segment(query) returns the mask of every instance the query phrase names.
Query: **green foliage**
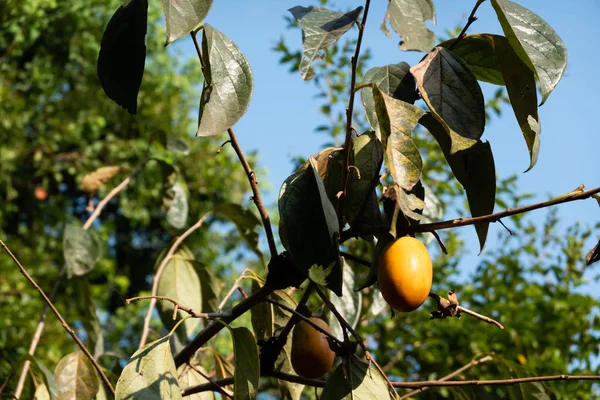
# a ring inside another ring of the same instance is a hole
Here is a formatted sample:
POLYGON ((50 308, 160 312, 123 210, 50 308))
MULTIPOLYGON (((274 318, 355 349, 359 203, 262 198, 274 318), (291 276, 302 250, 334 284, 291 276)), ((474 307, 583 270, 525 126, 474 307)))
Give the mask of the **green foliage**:
MULTIPOLYGON (((261 223, 274 243, 265 209, 256 198, 260 219, 243 203, 248 181, 257 195, 257 180, 231 129, 247 111, 255 83, 248 61, 232 40, 208 24, 201 25, 213 1, 152 4, 141 0, 63 4, 29 0, 17 7, 0 7, 0 139, 0 197, 0 233, 43 289, 54 286, 53 302, 102 365, 98 368, 73 346, 56 320, 48 320, 35 357, 26 354, 42 308, 36 292, 23 281, 9 259, 1 256, 0 307, 0 384, 12 394, 24 360, 32 361, 32 375, 25 376, 24 398, 112 398, 111 389, 97 378, 106 375, 115 386, 115 398, 182 398, 182 388, 193 399, 213 399, 213 393, 194 393, 194 385, 240 399, 254 399, 262 391, 292 399, 313 395, 312 382, 293 375, 289 335, 294 323, 314 312, 330 322, 329 344, 340 360, 315 393, 324 400, 390 397, 387 381, 438 379, 474 360, 480 360, 460 376, 481 379, 564 374, 598 374, 598 301, 581 291, 585 269, 583 251, 592 229, 579 223, 563 228, 552 209, 543 225, 535 225, 523 213, 507 218, 519 235, 501 231, 471 274, 460 274, 461 259, 467 249, 457 231, 418 225, 440 221, 445 214, 487 216, 498 206, 516 208, 532 196, 516 194, 516 177, 497 179, 491 145, 481 140, 489 110, 499 113, 505 89, 530 152, 530 169, 535 165, 541 145, 536 86, 539 81, 543 104, 560 79, 566 66, 566 48, 554 30, 536 14, 508 0, 491 0, 505 35, 477 34, 447 40, 434 47, 435 38, 424 22, 436 19, 431 0, 390 0, 382 28, 389 35, 387 24, 402 38, 400 49, 428 52, 416 66, 399 63, 365 69, 369 51, 356 60, 368 11, 361 6, 347 12, 300 6, 290 9, 289 28, 302 28, 302 51, 289 49, 283 39, 275 47, 283 63, 315 84, 328 125, 317 126, 334 144, 308 158, 282 185, 278 199, 278 232, 285 252, 265 261, 258 236, 261 223), (429 244, 435 267, 434 293, 456 288, 459 304, 502 322, 505 331, 466 316, 426 322, 429 303, 419 311, 393 315, 376 287, 378 257, 392 240, 419 230, 430 232, 417 237, 429 244), (191 32, 199 60, 186 60, 175 50, 166 52, 163 46, 191 32), (160 323, 151 311, 141 327, 147 304, 141 301, 124 308, 125 298, 145 295, 155 285, 160 323), (502 86, 486 103, 478 80, 502 86), (372 355, 364 354, 345 326, 355 329, 372 355), (220 151, 218 136, 227 130, 233 150, 220 151), (136 350, 137 342, 149 335, 158 339, 136 350), (329 289, 328 295, 311 295, 315 285, 329 289), (200 101, 197 127, 190 115, 200 101), (214 336, 225 326, 232 335, 214 336), (356 23, 358 38, 347 37, 356 23), (95 207, 94 219, 80 227, 95 207), (267 282, 254 271, 266 272, 270 273, 267 282), (354 106, 359 90, 363 108, 354 106), (187 221, 203 215, 190 229, 187 221), (436 250, 433 233, 444 251, 436 250), (243 288, 252 280, 250 296, 243 288), (293 281, 299 290, 284 287, 293 281), (195 36, 201 30, 201 47, 195 36)), ((424 398, 586 398, 598 391, 589 380, 576 385, 560 381, 509 386, 429 388, 424 398)), ((474 223, 482 250, 487 238, 490 219, 474 223)), ((597 246, 587 256, 588 265, 599 259, 597 246)))

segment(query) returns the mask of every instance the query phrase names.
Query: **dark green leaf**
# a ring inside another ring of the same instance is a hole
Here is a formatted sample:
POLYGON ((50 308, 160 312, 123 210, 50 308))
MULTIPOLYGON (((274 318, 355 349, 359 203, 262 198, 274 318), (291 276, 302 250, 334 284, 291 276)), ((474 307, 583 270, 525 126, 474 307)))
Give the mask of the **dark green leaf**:
MULTIPOLYGON (((470 68, 475 76, 478 80, 498 85, 504 85, 504 80, 493 45, 484 35, 476 34, 465 36, 460 40, 452 50, 452 52, 461 58, 470 68)), ((440 47, 449 48, 457 39, 450 39, 439 44, 440 47)))
POLYGON ((204 85, 200 103, 199 120, 196 136, 209 136, 216 135, 232 127, 245 114, 252 96, 254 83, 251 69, 245 57, 232 40, 208 24, 204 24, 202 47, 204 62, 203 70, 204 78, 204 85))
POLYGON ((259 358, 258 349, 255 338, 249 329, 245 327, 240 327, 231 329, 233 337, 234 345, 235 363, 234 382, 235 400, 255 399, 258 391, 258 386, 260 377, 259 358))
POLYGON ((86 345, 95 357, 97 357, 104 352, 104 341, 99 319, 96 311, 96 307, 87 278, 78 278, 75 285, 79 293, 80 298, 76 301, 76 305, 80 322, 83 324, 87 334, 87 341, 86 345))
POLYGON ((434 46, 435 34, 427 28, 425 22, 430 19, 435 25, 435 10, 432 0, 390 0, 388 6, 381 28, 386 35, 391 36, 385 24, 388 20, 391 26, 402 38, 400 45, 400 50, 413 50, 425 52, 429 50, 434 46))
POLYGON ((326 383, 320 398, 323 400, 338 400, 347 399, 356 400, 389 399, 386 381, 379 371, 374 367, 360 360, 352 355, 345 364, 340 364, 328 379, 326 383))
MULTIPOLYGON (((273 309, 273 305, 266 302, 261 302, 251 308, 251 321, 253 330, 257 340, 259 340, 272 337, 275 331, 273 309)), ((254 292, 258 290, 261 285, 256 280, 252 280, 252 291, 254 292)))
POLYGON ((115 400, 121 400, 142 399, 147 400, 178 399, 182 399, 181 392, 177 378, 177 372, 173 358, 169 341, 169 335, 156 341, 150 343, 135 352, 129 362, 123 370, 117 382, 115 389, 115 400))
POLYGON ((312 156, 314 159, 326 192, 327 196, 334 208, 337 208, 338 204, 338 193, 342 187, 343 158, 342 160, 343 153, 341 148, 326 148, 317 154, 312 156))
MULTIPOLYGON (((404 101, 412 104, 416 99, 416 84, 414 78, 410 73, 410 65, 404 62, 396 64, 391 64, 381 67, 374 67, 367 71, 361 84, 373 83, 384 93, 396 99, 404 101)), ((367 119, 373 130, 376 130, 378 126, 376 111, 371 88, 363 88, 361 91, 361 97, 363 105, 365 109, 367 119)))
POLYGON ((120 7, 115 13, 108 24, 102 38, 97 67, 98 78, 107 96, 132 114, 137 114, 137 98, 144 71, 146 52, 145 40, 147 19, 148 4, 147 0, 131 0, 128 4, 120 7))
POLYGON ((288 10, 302 27, 303 56, 299 68, 302 78, 306 80, 314 78, 315 74, 311 64, 318 58, 323 57, 319 53, 324 49, 334 44, 344 33, 348 31, 357 20, 363 8, 359 7, 354 10, 347 13, 337 12, 331 11, 325 8, 296 6, 288 10))
POLYGON ((212 5, 213 0, 162 0, 162 6, 165 17, 166 27, 166 45, 187 34, 196 28, 204 19, 207 15, 212 5))
POLYGON ((498 35, 483 35, 493 44, 511 103, 514 112, 523 134, 530 154, 530 164, 527 170, 528 171, 535 165, 537 160, 540 146, 540 137, 541 129, 539 123, 536 86, 533 72, 527 66, 519 57, 511 46, 506 38, 498 35))
POLYGON ((83 352, 75 352, 68 355, 61 359, 55 370, 54 376, 58 389, 58 393, 57 400, 67 400, 94 399, 98 392, 100 383, 93 365, 83 352))
POLYGON ((63 252, 67 269, 68 278, 84 275, 92 270, 96 262, 100 259, 102 251, 102 245, 99 237, 94 231, 86 230, 79 226, 75 225, 66 225, 63 237, 63 252))
POLYGON ((338 240, 339 236, 339 223, 333 206, 327 196, 315 159, 312 156, 308 162, 285 181, 280 190, 278 202, 280 217, 279 231, 282 243, 291 255, 296 266, 304 273, 308 275, 309 269, 314 265, 319 266, 314 271, 314 278, 325 279, 328 287, 341 295, 341 269, 339 262, 338 240))
MULTIPOLYGON (((170 259, 165 266, 159 278, 157 291, 157 295, 166 297, 174 300, 183 306, 188 307, 197 312, 202 312, 202 298, 200 281, 197 273, 193 265, 189 260, 193 260, 194 256, 187 248, 181 246, 170 259)), ((173 319, 174 306, 172 302, 159 300, 157 306, 162 323, 169 331, 174 327, 178 320, 189 314, 181 310, 177 311, 177 320, 173 319)), ((185 341, 193 332, 199 324, 199 319, 191 318, 184 321, 182 325, 177 329, 177 333, 182 341, 185 341)))
MULTIPOLYGON (((355 291, 355 274, 351 267, 344 261, 343 270, 344 268, 342 291, 342 296, 340 297, 333 295, 330 296, 330 300, 337 310, 352 327, 356 328, 360 320, 360 316, 362 303, 362 295, 360 291, 355 291)), ((343 337, 342 329, 336 316, 331 312, 329 315, 329 325, 334 336, 339 338, 343 337)))
POLYGON ((182 183, 178 181, 171 189, 172 199, 167 211, 167 221, 174 227, 178 229, 184 228, 186 224, 188 215, 188 202, 186 193, 182 183))
POLYGON ((410 190, 420 178, 421 172, 423 166, 421 157, 417 148, 412 139, 412 130, 417 124, 424 111, 408 103, 393 98, 380 91, 378 87, 373 87, 373 95, 381 136, 384 151, 386 155, 388 167, 395 183, 406 190, 410 190))
MULTIPOLYGON (((490 144, 479 141, 472 147, 454 154, 450 152, 451 145, 449 136, 444 128, 432 115, 428 113, 422 117, 420 122, 435 138, 439 144, 455 176, 465 189, 470 210, 473 217, 491 214, 494 210, 496 186, 495 166, 490 144)), ((486 240, 489 222, 480 222, 475 225, 480 244, 480 248, 482 251, 486 240)))
POLYGON ((259 235, 258 230, 262 225, 261 221, 254 213, 238 204, 228 203, 221 203, 215 207, 214 212, 224 216, 234 223, 242 238, 251 250, 263 261, 263 256, 258 246, 259 235))
POLYGON ((522 6, 507 0, 492 0, 492 4, 505 34, 510 44, 519 56, 536 74, 539 80, 542 97, 541 105, 545 102, 560 80, 566 68, 567 62, 567 49, 559 36, 541 17, 522 6))
POLYGON ((203 312, 215 312, 220 301, 219 297, 220 289, 221 289, 219 280, 211 270, 207 266, 200 262, 195 260, 186 260, 192 262, 196 269, 200 282, 201 287, 203 312))
POLYGON ((451 139, 451 153, 466 149, 477 143, 483 132, 485 125, 485 108, 483 95, 476 78, 471 71, 469 67, 462 59, 446 49, 437 47, 422 61, 410 70, 416 80, 420 93, 437 120, 441 122, 450 135, 451 139))

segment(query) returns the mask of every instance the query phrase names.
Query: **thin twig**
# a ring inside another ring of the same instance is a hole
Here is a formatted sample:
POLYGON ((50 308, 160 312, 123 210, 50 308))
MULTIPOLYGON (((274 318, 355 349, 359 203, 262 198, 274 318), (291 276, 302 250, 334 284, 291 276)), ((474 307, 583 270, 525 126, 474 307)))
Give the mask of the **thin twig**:
MULTIPOLYGON (((475 359, 460 368, 449 374, 435 381, 443 382, 447 381, 455 377, 474 366, 479 364, 484 363, 493 359, 491 355, 488 355, 480 359, 475 359)), ((428 387, 424 386, 409 393, 401 397, 401 400, 407 399, 428 389, 428 387)))
POLYGON ((342 327, 344 332, 344 327, 354 336, 358 343, 365 353, 367 353, 367 350, 362 338, 360 336, 339 312, 322 290, 318 286, 314 286, 317 293, 321 298, 330 311, 334 314, 342 327))
POLYGON ((489 317, 480 314, 469 309, 463 307, 459 305, 457 308, 459 311, 474 317, 483 321, 489 324, 491 324, 496 325, 499 329, 504 330, 504 326, 495 320, 489 317))
POLYGON ((351 72, 350 89, 348 105, 346 112, 346 132, 343 150, 343 156, 342 185, 341 189, 342 195, 338 203, 338 214, 341 232, 345 224, 344 217, 344 206, 349 177, 349 171, 353 128, 352 127, 353 112, 355 100, 355 93, 357 69, 361 46, 369 9, 370 5, 370 0, 366 0, 361 23, 358 26, 359 29, 355 51, 351 61, 351 72))
MULTIPOLYGON (((90 228, 95 220, 99 217, 106 204, 111 200, 130 183, 139 171, 145 166, 149 159, 146 158, 118 185, 109 192, 105 198, 101 200, 83 225, 83 229, 86 230, 90 228)), ((48 303, 44 303, 44 307, 30 345, 28 353, 33 356, 36 350, 42 335, 49 310, 48 303)), ((28 359, 23 365, 17 386, 15 390, 15 396, 18 400, 22 394, 30 365, 30 361, 28 359)), ((65 263, 60 270, 50 294, 49 299, 52 302, 56 296, 61 283, 67 269, 65 263)))
POLYGON ((346 252, 340 251, 340 253, 345 259, 357 262, 358 263, 370 268, 372 264, 369 260, 363 258, 346 252))
POLYGON ((160 278, 166 266, 180 245, 191 233, 200 228, 206 219, 211 213, 210 211, 202 216, 199 220, 181 235, 173 244, 159 266, 153 280, 152 290, 151 294, 154 298, 151 299, 147 313, 144 321, 144 325, 138 348, 142 348, 146 343, 150 329, 150 323, 152 318, 152 314, 156 304, 156 299, 160 278))
POLYGON ((389 379, 387 375, 368 351, 365 351, 365 356, 368 362, 373 364, 385 380, 387 385, 394 397, 394 399, 398 399, 398 395, 394 389, 392 383, 389 379))
POLYGON ((231 399, 235 398, 234 397, 234 394, 230 391, 219 385, 210 377, 201 370, 197 368, 194 365, 190 364, 186 364, 192 369, 203 377, 211 384, 212 384, 216 391, 231 399))
MULTIPOLYGON (((471 310, 463 307, 457 304, 458 302, 453 304, 447 299, 435 293, 429 292, 429 297, 433 298, 438 303, 438 307, 442 306, 442 308, 451 307, 455 306, 458 312, 457 317, 460 313, 464 313, 481 320, 489 324, 496 325, 499 329, 503 330, 504 326, 497 321, 489 317, 482 315, 471 310)), ((453 316, 455 313, 449 313, 437 318, 444 318, 448 316, 453 316)), ((436 318, 433 312, 432 314, 432 318, 436 318)), ((453 293, 452 291, 448 293, 453 293)))
POLYGON ((313 322, 308 318, 301 313, 292 308, 285 305, 273 299, 268 298, 264 301, 276 306, 293 314, 297 317, 303 320, 313 327, 313 328, 322 333, 334 341, 341 345, 342 341, 337 338, 332 334, 313 322))
POLYGON ((203 318, 210 319, 221 318, 230 314, 228 313, 216 312, 204 313, 195 311, 191 308, 185 306, 173 299, 163 296, 139 296, 126 299, 127 305, 133 301, 152 299, 171 302, 177 309, 186 312, 191 316, 195 318, 203 318))
MULTIPOLYGON (((600 187, 585 191, 583 187, 580 188, 550 200, 525 206, 514 208, 510 208, 500 212, 483 216, 468 218, 460 218, 432 223, 414 225, 408 226, 408 232, 430 232, 442 229, 447 229, 471 225, 481 222, 496 222, 503 218, 539 209, 579 200, 585 200, 600 192, 600 187)), ((370 227, 366 229, 355 228, 351 228, 343 232, 340 239, 342 243, 353 237, 358 237, 368 234, 373 234, 384 233, 389 230, 389 226, 380 226, 370 227)))
POLYGON ((240 286, 239 284, 242 279, 244 279, 245 275, 245 273, 250 270, 249 269, 245 269, 240 275, 234 282, 234 283, 227 294, 226 295, 222 300, 218 306, 216 311, 219 312, 221 311, 227 302, 240 286))
POLYGON ((460 40, 462 40, 466 35, 466 33, 471 24, 477 20, 478 19, 475 15, 476 12, 479 7, 485 0, 477 0, 476 3, 469 16, 467 22, 455 41, 449 46, 449 50, 452 50, 460 40))
POLYGON ((513 231, 510 230, 504 223, 500 218, 498 221, 505 229, 506 229, 509 234, 509 235, 513 236, 514 235, 513 231))
POLYGON ((32 284, 60 321, 63 327, 72 337, 83 352, 89 359, 100 376, 104 383, 114 396, 115 393, 110 381, 104 373, 101 367, 93 356, 76 334, 72 328, 70 327, 52 302, 41 288, 30 275, 4 242, 0 239, 0 244, 9 255, 13 261, 18 267, 22 275, 32 284))
MULTIPOLYGON (((600 375, 564 375, 540 376, 520 378, 485 380, 443 381, 439 380, 427 381, 401 382, 392 382, 393 388, 404 388, 417 389, 425 387, 448 387, 471 386, 507 386, 525 383, 566 380, 579 381, 583 380, 588 381, 600 381, 600 375)), ((277 371, 272 371, 268 376, 294 383, 298 383, 315 387, 324 387, 326 382, 322 380, 308 379, 299 376, 287 374, 277 371)), ((212 391, 213 386, 211 382, 187 388, 182 391, 182 396, 188 396, 192 394, 208 391, 212 391)), ((233 377, 229 377, 213 381, 220 386, 225 386, 233 383, 233 377)))
POLYGON ((438 244, 440 247, 440 248, 444 254, 448 254, 447 250, 445 246, 437 232, 434 230, 435 231, 431 231, 431 232, 435 238, 438 243, 438 244))

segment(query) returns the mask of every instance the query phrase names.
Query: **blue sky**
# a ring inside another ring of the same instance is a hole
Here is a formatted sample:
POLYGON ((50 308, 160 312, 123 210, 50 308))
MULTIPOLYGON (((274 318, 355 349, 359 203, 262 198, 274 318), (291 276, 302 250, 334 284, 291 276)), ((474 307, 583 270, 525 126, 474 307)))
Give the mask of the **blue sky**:
MULTIPOLYGON (((569 52, 566 74, 546 103, 539 109, 542 129, 540 157, 534 169, 523 174, 528 165, 528 151, 511 109, 506 106, 500 119, 494 118, 486 128, 483 138, 492 144, 499 179, 516 173, 520 174, 519 187, 522 192, 534 192, 542 200, 568 192, 583 183, 589 189, 600 185, 600 136, 598 132, 596 96, 600 91, 600 82, 597 78, 599 57, 594 45, 600 36, 600 2, 596 0, 581 0, 566 2, 535 0, 521 0, 521 4, 544 18, 562 38, 569 52)), ((216 1, 206 21, 229 36, 241 49, 248 59, 255 75, 255 92, 248 112, 235 127, 239 142, 245 151, 258 149, 261 166, 268 170, 268 180, 272 189, 264 194, 267 204, 275 202, 279 186, 291 172, 290 155, 299 154, 306 156, 317 152, 329 137, 314 133, 315 126, 327 122, 317 109, 321 101, 313 97, 316 92, 313 86, 278 63, 279 55, 270 49, 283 33, 291 49, 301 49, 301 39, 299 30, 286 31, 283 17, 289 8, 298 5, 317 5, 317 1, 266 0, 251 2, 239 1, 216 1)), ((388 38, 379 29, 387 2, 381 0, 372 2, 363 44, 373 51, 368 68, 405 61, 413 66, 424 54, 398 50, 398 37, 388 38)), ((431 27, 436 34, 445 36, 444 31, 464 24, 475 0, 434 0, 437 16, 437 25, 431 27)), ((596 203, 588 200, 561 205, 559 215, 566 221, 582 221, 593 225, 599 220, 600 212, 596 203)), ((486 0, 477 13, 479 19, 471 27, 470 33, 502 33, 490 2, 486 0)), ((461 233, 474 253, 463 261, 472 265, 478 249, 473 228, 462 228, 461 233)), ((345 10, 361 5, 362 1, 336 1, 331 8, 345 10)), ((189 37, 176 42, 189 54, 195 54, 189 37)), ((491 224, 490 239, 502 227, 491 224)), ((352 29, 347 35, 356 35, 358 30, 352 29)), ((540 221, 544 213, 540 211, 537 215, 540 221)), ((492 91, 484 87, 484 95, 492 91)))

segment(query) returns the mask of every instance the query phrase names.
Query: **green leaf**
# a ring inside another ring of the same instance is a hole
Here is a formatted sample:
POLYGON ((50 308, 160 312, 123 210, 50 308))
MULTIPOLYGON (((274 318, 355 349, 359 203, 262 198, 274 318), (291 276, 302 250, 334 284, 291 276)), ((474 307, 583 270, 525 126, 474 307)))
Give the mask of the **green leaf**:
POLYGON ((221 203, 215 207, 214 212, 222 215, 234 223, 241 237, 248 246, 258 257, 262 261, 264 260, 263 255, 258 246, 259 237, 258 230, 262 225, 261 221, 254 213, 240 205, 232 203, 221 203))
POLYGON ((386 381, 375 367, 368 364, 353 356, 345 362, 339 365, 329 378, 326 383, 320 398, 323 400, 336 400, 349 399, 354 400, 389 399, 386 381))
MULTIPOLYGON (((179 383, 182 389, 182 390, 191 387, 207 383, 210 381, 195 370, 200 370, 206 374, 206 372, 201 366, 197 364, 192 368, 188 369, 185 375, 179 377, 179 383)), ((186 397, 186 400, 214 400, 215 398, 213 391, 207 391, 193 394, 186 397)), ((179 373, 185 369, 186 365, 182 365, 179 369, 179 373)))
POLYGON ((93 365, 83 352, 75 352, 63 357, 55 368, 54 376, 58 389, 58 393, 57 400, 65 400, 94 399, 99 389, 99 380, 93 365))
POLYGON ((89 284, 86 278, 78 278, 74 286, 78 292, 79 298, 76 302, 76 306, 78 310, 78 318, 85 328, 87 335, 86 345, 95 357, 97 357, 104 352, 104 342, 100 322, 96 310, 94 299, 91 293, 89 284))
POLYGON ((353 165, 360 173, 360 178, 356 171, 351 171, 348 181, 347 192, 345 200, 345 214, 350 226, 360 225, 359 226, 377 225, 381 223, 381 212, 379 208, 377 194, 375 189, 379 181, 381 166, 383 162, 383 152, 382 145, 375 132, 371 131, 367 131, 357 137, 353 137, 352 144, 352 151, 350 157, 350 165, 353 165))
MULTIPOLYGON (((505 83, 495 51, 491 42, 487 39, 487 35, 473 34, 462 38, 451 51, 462 59, 470 68, 477 79, 481 81, 503 86, 505 83)), ((453 45, 456 39, 450 39, 439 44, 440 47, 448 48, 453 45)))
POLYGON ((508 40, 504 37, 496 35, 484 35, 486 39, 490 41, 494 47, 513 110, 524 136, 530 155, 530 164, 526 172, 533 168, 537 161, 540 145, 540 137, 541 129, 539 123, 537 97, 534 74, 520 58, 510 45, 508 40))
MULTIPOLYGON (((420 122, 435 138, 439 144, 455 176, 465 189, 472 217, 476 217, 493 213, 495 202, 496 185, 495 166, 490 144, 479 141, 469 149, 454 154, 450 153, 450 138, 445 129, 432 115, 428 113, 422 117, 420 122)), ((482 222, 474 224, 480 243, 480 250, 483 250, 487 236, 489 222, 482 222)))
MULTIPOLYGON (((275 331, 273 309, 273 305, 266 302, 260 302, 251 308, 251 321, 253 330, 257 340, 273 337, 275 331)), ((252 280, 252 291, 256 292, 261 286, 256 280, 252 280)))
POLYGON ((202 298, 202 307, 204 312, 213 312, 217 310, 220 301, 219 294, 221 289, 219 280, 211 270, 204 264, 196 260, 186 260, 191 262, 195 267, 200 281, 202 298))
POLYGON ((77 225, 66 225, 63 237, 63 253, 67 269, 68 278, 75 276, 81 276, 86 274, 92 270, 96 262, 100 259, 102 251, 102 245, 100 239, 95 231, 86 230, 77 225))
POLYGON ((165 17, 166 27, 166 45, 187 34, 200 25, 207 15, 212 5, 213 0, 162 0, 162 6, 165 17))
POLYGON ((476 78, 471 71, 469 67, 462 59, 446 49, 438 47, 431 52, 417 65, 412 67, 410 71, 415 78, 422 97, 437 120, 441 122, 450 135, 451 139, 451 153, 466 149, 475 144, 482 135, 485 125, 485 107, 483 95, 476 78))
POLYGON ((181 229, 185 227, 187 220, 189 206, 187 196, 182 181, 177 181, 170 190, 173 197, 172 198, 166 214, 167 221, 174 227, 178 229, 181 229))
POLYGON ((115 389, 115 400, 145 399, 143 400, 182 399, 181 392, 177 378, 177 372, 173 358, 169 341, 170 336, 166 336, 158 340, 150 343, 135 352, 129 362, 123 370, 117 382, 115 389))
MULTIPOLYGON (((292 342, 291 340, 287 340, 275 363, 274 370, 292 375, 296 374, 291 363, 291 350, 292 342)), ((305 385, 278 379, 281 392, 281 398, 293 400, 300 400, 303 391, 305 387, 305 385)))
POLYGON ((343 153, 341 148, 337 147, 335 148, 327 148, 312 156, 314 158, 320 177, 322 181, 328 198, 333 206, 337 209, 338 203, 338 193, 341 189, 342 186, 343 159, 342 160, 343 153))
POLYGON ((148 4, 147 0, 132 0, 125 6, 120 6, 109 22, 103 34, 97 65, 97 73, 102 87, 108 97, 124 108, 131 114, 137 114, 137 97, 141 84, 144 71, 146 52, 145 40, 147 20, 148 4))
POLYGON ((234 126, 246 112, 252 96, 254 84, 252 72, 246 58, 232 40, 208 24, 204 24, 202 50, 205 64, 202 69, 204 76, 204 84, 200 104, 198 129, 195 136, 212 136, 218 134, 234 126))
MULTIPOLYGON (((166 297, 174 300, 183 306, 188 307, 197 312, 202 312, 202 298, 200 280, 196 271, 193 265, 189 260, 193 260, 194 256, 186 247, 180 247, 166 264, 159 278, 157 290, 157 295, 166 297)), ((181 310, 177 311, 177 319, 173 320, 174 304, 168 301, 159 300, 157 306, 158 311, 162 322, 166 329, 170 330, 174 327, 178 320, 188 315, 187 313, 181 310)), ((177 333, 180 339, 184 342, 193 332, 199 324, 199 319, 193 318, 189 318, 177 329, 177 333)), ((158 259, 162 262, 162 258, 158 259)))
POLYGON ((425 22, 430 19, 435 25, 435 10, 432 0, 390 0, 388 4, 388 8, 381 27, 382 30, 386 35, 391 36, 387 28, 386 23, 388 20, 391 26, 401 37, 400 49, 404 51, 411 50, 426 52, 434 46, 435 34, 427 28, 425 22))
POLYGON ((308 162, 285 181, 280 190, 278 201, 280 216, 279 232, 282 243, 291 256, 296 266, 304 273, 317 280, 332 290, 337 294, 341 296, 342 273, 339 258, 338 240, 339 236, 339 224, 335 210, 327 196, 315 159, 311 157, 308 162))
POLYGON ((233 337, 234 345, 235 362, 234 383, 235 400, 255 399, 258 391, 258 386, 260 377, 259 356, 256 340, 251 331, 247 327, 230 328, 233 337))
POLYGON ((55 400, 58 396, 59 388, 58 388, 52 372, 37 358, 29 354, 25 354, 23 357, 23 360, 27 360, 31 362, 41 373, 41 377, 45 387, 48 395, 51 400, 55 400))
POLYGON ((380 91, 378 87, 373 87, 373 94, 383 147, 387 160, 387 165, 394 180, 400 187, 409 190, 419 181, 423 164, 418 150, 412 139, 412 130, 418 122, 424 111, 408 103, 393 98, 380 91))
POLYGON ((179 153, 183 155, 188 155, 190 151, 189 147, 186 143, 186 142, 178 138, 174 137, 170 137, 166 139, 166 144, 165 146, 167 150, 172 151, 179 153))
POLYGON ((318 58, 322 58, 321 50, 333 45, 342 35, 348 31, 357 20, 363 8, 359 7, 347 13, 335 12, 324 8, 296 6, 288 10, 293 16, 302 28, 303 56, 299 68, 300 74, 305 81, 315 77, 315 73, 312 67, 312 63, 318 58))
MULTIPOLYGON (((396 64, 391 64, 381 67, 376 67, 369 69, 362 80, 361 84, 373 83, 384 93, 396 99, 404 101, 412 104, 416 99, 416 85, 414 77, 409 73, 410 65, 404 62, 396 64)), ((371 88, 363 88, 361 91, 361 98, 366 114, 367 119, 373 130, 377 130, 378 123, 373 96, 371 88)))
POLYGON ((560 80, 566 68, 567 62, 567 49, 559 36, 541 17, 522 6, 507 0, 492 0, 492 4, 505 35, 513 49, 537 76, 539 81, 542 95, 541 105, 545 102, 560 80))
MULTIPOLYGON (((354 290, 355 288, 355 274, 351 267, 345 261, 343 267, 344 269, 342 291, 342 296, 340 297, 333 295, 330 296, 330 300, 337 310, 352 327, 356 328, 360 320, 360 316, 362 303, 362 293, 354 290)), ((329 313, 329 325, 332 331, 333 335, 339 338, 343 337, 342 328, 337 318, 333 313, 329 313)))

